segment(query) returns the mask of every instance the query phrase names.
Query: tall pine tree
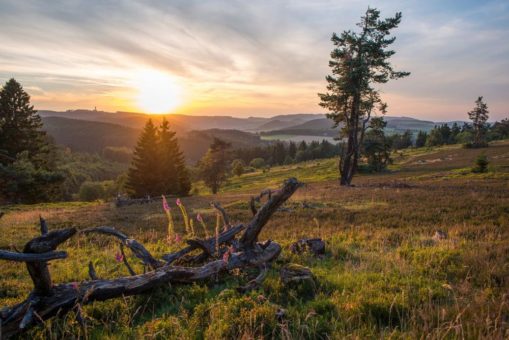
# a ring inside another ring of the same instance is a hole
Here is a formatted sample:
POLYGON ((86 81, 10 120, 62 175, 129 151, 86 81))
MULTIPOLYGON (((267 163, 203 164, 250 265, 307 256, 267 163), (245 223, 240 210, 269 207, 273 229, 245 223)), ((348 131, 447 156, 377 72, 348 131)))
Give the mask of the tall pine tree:
POLYGON ((487 146, 486 137, 485 138, 486 123, 489 117, 488 115, 489 113, 487 105, 483 100, 482 95, 476 100, 474 109, 467 113, 472 122, 474 133, 474 138, 473 147, 483 147, 487 146))
POLYGON ((140 136, 136 147, 133 154, 133 158, 131 166, 128 171, 128 176, 126 186, 132 195, 136 197, 140 197, 148 195, 158 195, 164 193, 161 189, 160 168, 159 146, 157 130, 150 118, 146 124, 143 131, 140 136))
POLYGON ((191 184, 188 171, 185 164, 185 158, 179 147, 175 132, 171 131, 167 120, 163 119, 158 133, 160 158, 159 168, 162 188, 164 193, 169 194, 187 195, 191 189, 191 184))
POLYGON ((54 146, 42 128, 42 120, 30 102, 30 97, 16 80, 10 79, 2 88, 0 92, 0 199, 16 203, 30 203, 54 199, 58 190, 58 186, 63 180, 63 175, 55 170, 54 146))
POLYGON ((328 84, 327 93, 319 94, 321 100, 320 105, 329 111, 328 117, 333 120, 336 126, 342 125, 342 137, 347 139, 346 145, 340 159, 339 169, 341 185, 350 185, 356 170, 364 134, 369 122, 372 111, 377 107, 382 114, 386 112, 386 105, 381 100, 378 92, 372 85, 387 82, 391 79, 395 79, 407 76, 409 72, 400 72, 394 71, 389 61, 390 57, 396 53, 388 48, 395 41, 395 37, 390 37, 391 30, 397 27, 401 20, 401 13, 397 13, 393 18, 380 19, 380 12, 369 7, 358 26, 360 27, 360 32, 345 31, 339 36, 334 33, 331 39, 335 47, 331 53, 331 60, 329 64, 333 74, 326 77, 328 84))

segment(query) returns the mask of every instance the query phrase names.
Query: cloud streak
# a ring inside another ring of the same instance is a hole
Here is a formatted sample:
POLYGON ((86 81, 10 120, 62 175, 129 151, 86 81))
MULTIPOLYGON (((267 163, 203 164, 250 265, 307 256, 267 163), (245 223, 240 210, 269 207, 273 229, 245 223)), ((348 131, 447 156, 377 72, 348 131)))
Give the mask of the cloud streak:
MULTIPOLYGON (((366 1, 184 1, 23 1, 7 0, 0 2, 0 81, 12 77, 19 79, 31 93, 37 108, 61 109, 96 106, 109 110, 136 110, 132 75, 139 69, 152 68, 172 75, 185 89, 185 104, 178 112, 201 114, 266 115, 297 112, 321 112, 316 93, 324 90, 332 33, 353 28, 368 5, 366 1)), ((390 16, 401 9, 404 21, 397 31, 395 66, 412 72, 412 76, 383 87, 384 95, 390 106, 390 113, 439 120, 464 118, 478 94, 485 96, 495 117, 500 119, 509 113, 509 105, 506 95, 509 89, 509 5, 503 0, 478 3, 473 1, 416 1, 390 0, 381 5, 382 15, 390 16)))

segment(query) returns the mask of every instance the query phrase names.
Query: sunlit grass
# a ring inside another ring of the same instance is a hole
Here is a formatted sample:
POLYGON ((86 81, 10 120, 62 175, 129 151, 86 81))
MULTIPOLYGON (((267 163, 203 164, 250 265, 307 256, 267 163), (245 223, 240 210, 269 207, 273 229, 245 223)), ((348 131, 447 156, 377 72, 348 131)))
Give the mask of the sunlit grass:
MULTIPOLYGON (((494 168, 485 175, 468 172, 478 151, 449 147, 432 151, 408 150, 396 161, 397 169, 381 175, 362 175, 355 179, 356 187, 344 188, 337 185, 337 162, 333 159, 271 169, 269 173, 257 172, 232 179, 219 196, 198 195, 182 199, 190 217, 200 213, 209 227, 215 224, 215 212, 208 204, 213 199, 219 200, 229 213, 233 222, 247 222, 252 217, 247 205, 250 195, 260 189, 279 186, 283 178, 293 175, 307 182, 284 207, 291 210, 276 213, 262 233, 261 239, 271 239, 283 245, 283 252, 273 265, 262 288, 247 294, 239 294, 235 289, 248 281, 250 272, 221 275, 218 279, 187 286, 164 287, 146 295, 95 303, 84 308, 89 338, 181 338, 185 339, 220 338, 447 338, 507 338, 509 334, 509 261, 509 195, 507 173, 509 146, 486 150, 494 168), (284 286, 279 279, 279 270, 289 262, 309 267, 315 276, 315 285, 284 286), (287 248, 292 242, 303 237, 320 237, 326 240, 326 254, 321 260, 308 255, 293 255, 287 248), (443 162, 415 164, 414 156, 425 161, 443 157, 443 162), (448 233, 446 240, 433 240, 436 229, 448 233), (286 310, 285 318, 279 321, 274 315, 280 307, 286 310), (393 181, 406 181, 408 188, 391 187, 393 181), (451 152, 461 154, 446 161, 451 152), (445 161, 453 164, 443 169, 445 161)), ((38 234, 38 215, 43 214, 51 228, 111 225, 142 241, 156 257, 184 246, 165 242, 168 220, 159 202, 118 208, 109 203, 41 205, 9 209, 0 221, 0 248, 22 247, 27 240, 38 234)), ((97 235, 85 237, 81 234, 60 247, 69 252, 69 258, 52 262, 50 268, 55 282, 87 280, 86 266, 89 260, 93 262, 100 277, 109 278, 127 275, 127 270, 114 259, 119 243, 114 239, 97 235)), ((0 305, 9 305, 24 299, 32 287, 24 265, 1 261, 0 266, 0 305)), ((56 338, 68 338, 80 334, 81 329, 70 313, 66 319, 57 319, 31 331, 27 337, 43 339, 50 334, 56 338)), ((175 213, 175 232, 186 234, 182 216, 175 213)), ((137 273, 143 272, 142 265, 129 253, 128 258, 137 273)))

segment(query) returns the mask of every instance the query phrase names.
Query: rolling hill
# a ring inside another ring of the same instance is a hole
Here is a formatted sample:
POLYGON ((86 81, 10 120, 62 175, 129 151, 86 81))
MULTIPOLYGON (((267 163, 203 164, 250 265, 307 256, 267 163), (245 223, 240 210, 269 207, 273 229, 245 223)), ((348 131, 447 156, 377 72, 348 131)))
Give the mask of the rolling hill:
MULTIPOLYGON (((298 124, 279 129, 271 130, 267 130, 262 133, 264 135, 297 135, 308 136, 331 137, 336 137, 338 129, 333 129, 333 122, 327 118, 319 118, 317 119, 309 120, 303 123, 298 124)), ((400 133, 410 129, 412 132, 423 131, 430 131, 435 125, 440 124, 430 121, 426 121, 408 117, 396 117, 386 116, 384 118, 387 123, 387 133, 400 133)))
POLYGON ((197 116, 176 114, 164 115, 148 115, 143 113, 123 112, 110 112, 91 110, 79 110, 57 111, 39 110, 40 117, 58 117, 79 120, 92 121, 106 123, 111 123, 138 129, 141 129, 149 118, 153 120, 157 125, 164 117, 169 121, 175 131, 179 134, 194 130, 223 129, 233 129, 245 131, 258 131, 278 129, 303 123, 309 120, 316 119, 316 117, 322 115, 310 114, 299 114, 281 115, 270 118, 258 117, 239 118, 230 116, 197 116))
MULTIPOLYGON (((137 140, 142 129, 104 122, 82 120, 59 117, 42 117, 43 127, 54 140, 58 144, 69 148, 74 151, 102 154, 103 149, 109 146, 133 148, 136 144, 137 140)), ((262 141, 258 135, 243 131, 231 129, 209 129, 207 130, 192 130, 178 135, 179 142, 188 162, 194 163, 202 157, 215 137, 231 143, 233 148, 245 147, 266 144, 266 141, 262 141)))

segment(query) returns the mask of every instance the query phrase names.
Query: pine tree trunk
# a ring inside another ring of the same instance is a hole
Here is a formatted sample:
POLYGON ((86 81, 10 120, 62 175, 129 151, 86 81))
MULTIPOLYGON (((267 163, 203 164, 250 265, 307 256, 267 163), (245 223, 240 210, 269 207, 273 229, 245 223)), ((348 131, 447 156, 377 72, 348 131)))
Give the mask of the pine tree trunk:
POLYGON ((349 127, 348 132, 347 151, 345 155, 344 160, 340 164, 341 167, 340 172, 340 186, 350 186, 357 167, 358 162, 359 146, 359 135, 358 131, 359 127, 359 107, 360 99, 358 95, 356 95, 353 101, 352 106, 352 110, 350 119, 348 123, 349 127))

